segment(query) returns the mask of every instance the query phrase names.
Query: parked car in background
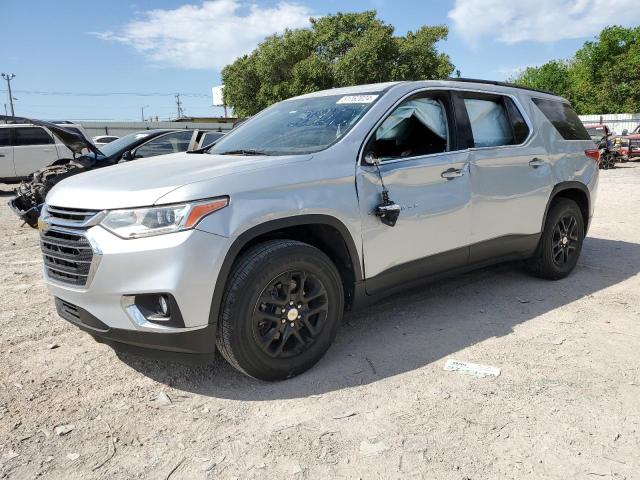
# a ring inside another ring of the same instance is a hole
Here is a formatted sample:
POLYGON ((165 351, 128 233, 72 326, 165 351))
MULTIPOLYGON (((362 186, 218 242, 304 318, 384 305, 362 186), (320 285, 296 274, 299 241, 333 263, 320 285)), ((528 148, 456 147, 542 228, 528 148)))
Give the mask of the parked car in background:
POLYGON ((634 161, 640 158, 640 134, 631 134, 623 138, 627 140, 628 144, 627 159, 630 161, 634 161))
POLYGON ((69 131, 64 127, 33 119, 33 123, 53 132, 64 141, 71 155, 55 160, 47 167, 34 172, 29 181, 22 182, 16 191, 16 197, 9 202, 13 211, 32 227, 36 226, 41 206, 49 190, 62 179, 90 170, 110 166, 125 161, 187 151, 198 147, 201 137, 208 131, 187 129, 171 130, 167 129, 147 130, 127 135, 102 146, 99 149, 85 137, 69 131))
POLYGON ((568 276, 577 263, 594 208, 598 181, 598 150, 568 101, 550 94, 497 83, 459 80, 400 82, 331 89, 296 97, 273 105, 230 132, 207 151, 180 153, 91 172, 67 179, 51 189, 40 222, 45 279, 60 316, 99 339, 192 354, 220 351, 232 366, 250 376, 265 380, 286 380, 312 367, 327 351, 338 333, 343 312, 442 275, 508 260, 524 259, 533 274, 553 281, 568 276))
POLYGON ((590 136, 594 142, 599 143, 603 137, 607 136, 607 137, 611 135, 611 131, 606 125, 600 124, 586 124, 585 127, 590 136))
MULTIPOLYGON (((55 133, 61 127, 55 124, 43 125, 36 125, 32 123, 15 123, 11 124, 0 124, 0 182, 7 183, 17 183, 26 178, 35 171, 65 158, 69 158, 73 153, 55 133)), ((86 140, 88 152, 92 145, 78 125, 64 125, 65 130, 74 132, 86 140)))
POLYGON ((92 140, 95 145, 99 147, 107 144, 118 139, 120 137, 116 136, 106 135, 102 135, 100 136, 96 136, 92 137, 92 140))
POLYGON ((204 148, 210 146, 216 142, 226 134, 218 131, 209 131, 204 133, 201 137, 199 141, 198 148, 204 148))

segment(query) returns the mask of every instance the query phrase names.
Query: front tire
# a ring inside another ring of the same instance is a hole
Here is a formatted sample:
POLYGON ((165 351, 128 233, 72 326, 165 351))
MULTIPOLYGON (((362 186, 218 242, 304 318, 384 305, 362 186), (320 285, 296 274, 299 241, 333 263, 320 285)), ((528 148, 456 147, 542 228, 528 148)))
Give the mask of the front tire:
POLYGON ((234 264, 224 293, 218 331, 217 348, 230 364, 245 374, 258 379, 270 381, 283 380, 298 375, 315 365, 328 350, 335 337, 342 318, 344 306, 344 295, 340 276, 334 264, 323 252, 312 246, 301 242, 289 240, 274 240, 259 244, 246 252, 234 264))
POLYGON ((562 279, 569 275, 577 263, 581 251, 585 233, 585 228, 581 210, 575 201, 564 198, 560 198, 554 201, 547 216, 544 229, 535 255, 528 263, 529 270, 535 275, 542 278, 553 280, 562 279))

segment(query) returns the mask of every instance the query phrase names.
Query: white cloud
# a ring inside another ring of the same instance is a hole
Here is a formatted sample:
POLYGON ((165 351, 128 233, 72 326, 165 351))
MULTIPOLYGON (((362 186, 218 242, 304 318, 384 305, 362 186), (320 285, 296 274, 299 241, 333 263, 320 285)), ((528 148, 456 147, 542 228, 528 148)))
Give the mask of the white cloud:
POLYGON ((236 0, 212 0, 196 5, 185 5, 172 10, 155 9, 144 13, 141 19, 131 21, 117 31, 90 32, 101 39, 115 41, 131 46, 156 65, 196 69, 212 69, 219 70, 239 56, 251 52, 266 36, 286 29, 303 27, 309 25, 310 10, 305 6, 292 3, 283 2, 271 8, 263 8, 254 4, 243 4, 236 0))
POLYGON ((533 65, 526 64, 526 65, 515 66, 501 67, 497 69, 497 73, 506 78, 512 78, 517 76, 525 70, 530 67, 537 66, 533 65))
POLYGON ((551 42, 565 39, 590 37, 598 33, 605 25, 619 25, 636 26, 640 21, 640 9, 636 0, 454 0, 454 6, 448 15, 453 22, 454 29, 469 41, 474 41, 484 37, 490 37, 505 43, 514 43, 524 41, 551 42))

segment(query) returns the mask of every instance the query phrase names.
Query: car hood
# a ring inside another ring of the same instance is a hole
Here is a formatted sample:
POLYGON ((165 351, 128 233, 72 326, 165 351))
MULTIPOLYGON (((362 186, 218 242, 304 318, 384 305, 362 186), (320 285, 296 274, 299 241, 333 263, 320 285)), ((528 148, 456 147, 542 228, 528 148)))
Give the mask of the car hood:
POLYGON ((44 121, 34 119, 30 119, 29 122, 35 125, 44 126, 54 133, 61 142, 75 154, 80 154, 86 149, 95 154, 103 156, 102 152, 88 139, 82 135, 76 133, 66 129, 59 125, 44 121))
MULTIPOLYGON (((131 161, 126 163, 97 169, 70 177, 58 183, 49 193, 46 200, 48 204, 63 207, 102 210, 153 205, 164 196, 180 187, 193 183, 261 169, 271 169, 283 164, 303 162, 311 159, 312 155, 278 156, 244 156, 178 153, 131 161)), ((225 195, 226 191, 211 191, 210 196, 225 195)), ((179 198, 174 201, 193 200, 190 198, 179 198)), ((220 182, 222 189, 225 182, 220 182)))

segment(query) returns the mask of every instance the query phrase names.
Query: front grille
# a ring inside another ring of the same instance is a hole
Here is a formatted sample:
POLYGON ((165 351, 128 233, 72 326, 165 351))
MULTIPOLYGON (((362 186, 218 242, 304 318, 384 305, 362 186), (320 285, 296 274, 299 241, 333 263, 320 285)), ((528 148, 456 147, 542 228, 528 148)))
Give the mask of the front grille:
POLYGON ((46 216, 48 221, 52 223, 68 226, 83 226, 100 212, 96 210, 76 209, 46 205, 46 216))
POLYGON ((88 280, 93 259, 93 250, 90 243, 84 235, 82 230, 76 232, 69 230, 57 230, 53 227, 41 233, 40 241, 44 259, 44 264, 48 278, 75 286, 85 286, 88 280))

